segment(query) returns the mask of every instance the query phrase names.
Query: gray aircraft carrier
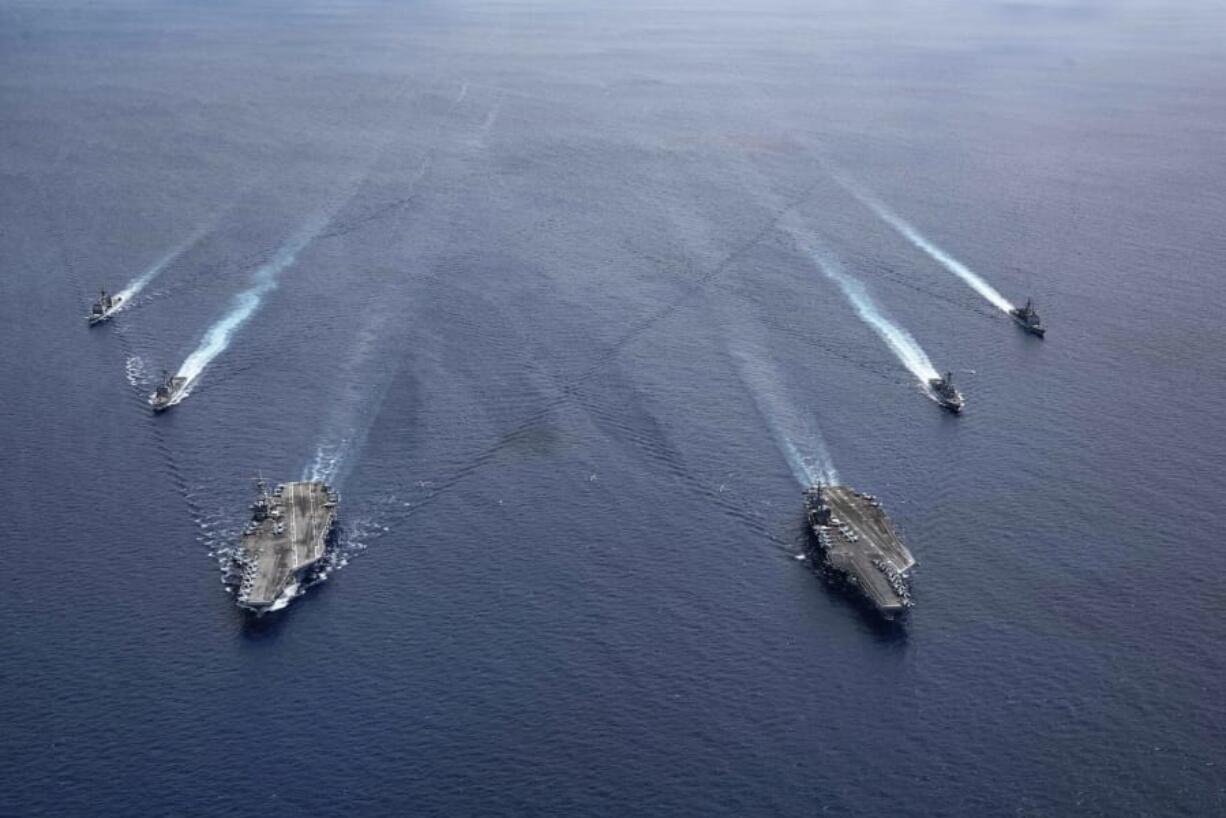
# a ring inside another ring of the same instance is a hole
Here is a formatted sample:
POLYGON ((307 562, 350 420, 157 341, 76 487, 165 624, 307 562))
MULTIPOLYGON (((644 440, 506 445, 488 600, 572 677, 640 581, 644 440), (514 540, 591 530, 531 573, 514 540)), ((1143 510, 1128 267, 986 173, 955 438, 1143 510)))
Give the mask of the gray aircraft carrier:
POLYGON ((240 606, 259 613, 283 608, 317 572, 327 552, 336 516, 339 499, 335 491, 321 481, 292 482, 280 485, 270 494, 262 478, 258 483, 258 497, 251 506, 252 518, 243 531, 240 546, 231 566, 230 579, 237 587, 237 601, 240 606))
POLYGON ((828 575, 842 580, 856 590, 886 618, 892 619, 906 612, 913 604, 906 575, 917 562, 902 541, 876 498, 856 491, 846 486, 818 484, 804 491, 804 500, 809 524, 823 559, 823 567, 828 575))

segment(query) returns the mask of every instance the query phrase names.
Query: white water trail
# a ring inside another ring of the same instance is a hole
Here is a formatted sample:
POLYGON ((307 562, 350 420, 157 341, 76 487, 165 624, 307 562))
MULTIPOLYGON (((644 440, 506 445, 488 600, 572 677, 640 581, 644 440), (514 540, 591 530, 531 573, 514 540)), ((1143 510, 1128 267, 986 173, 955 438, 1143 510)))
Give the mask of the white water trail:
MULTIPOLYGON (((344 368, 350 377, 333 411, 325 433, 317 446, 312 461, 303 467, 301 480, 322 481, 338 488, 344 483, 365 443, 375 416, 394 380, 392 375, 381 373, 362 379, 356 374, 368 360, 376 356, 382 328, 389 320, 386 304, 378 304, 367 311, 367 323, 357 338, 357 342, 344 368)), ((405 192, 409 195, 425 176, 435 152, 429 150, 423 157, 405 192)), ((449 114, 466 98, 470 85, 466 80, 448 109, 449 114)), ((486 128, 492 125, 497 107, 487 116, 486 128)), ((361 220, 344 228, 342 232, 348 232, 359 224, 361 220)), ((436 140, 444 128, 441 122, 435 133, 436 140)), ((408 201, 407 195, 401 201, 408 201)))
POLYGON ((174 247, 136 278, 129 282, 125 288, 115 295, 122 300, 121 310, 131 306, 133 299, 150 283, 185 252, 193 246, 213 228, 211 223, 196 231, 184 241, 174 247))
POLYGON ((280 247, 272 259, 258 267, 252 277, 252 285, 235 296, 230 310, 208 329, 199 345, 182 364, 176 375, 187 379, 181 397, 186 397, 194 384, 212 361, 228 347, 235 332, 253 316, 261 305, 264 296, 277 287, 279 274, 294 263, 300 251, 323 229, 328 220, 320 216, 316 216, 303 225, 289 240, 280 247))
POLYGON ((1007 314, 1015 306, 980 276, 954 257, 930 241, 912 225, 895 213, 859 184, 835 173, 834 178, 846 190, 909 241, 967 284, 994 306, 1007 314))
MULTIPOLYGON (((278 249, 272 260, 260 266, 252 276, 252 285, 235 296, 231 309, 208 329, 198 347, 184 362, 175 375, 187 379, 176 403, 189 395, 191 387, 212 361, 228 347, 235 332, 251 318, 262 304, 263 297, 277 286, 280 273, 294 264, 299 253, 323 232, 340 209, 352 199, 393 136, 390 132, 372 151, 363 170, 347 187, 346 192, 329 207, 310 218, 278 249)), ((394 96, 392 102, 398 100, 408 86, 407 76, 394 96)), ((452 108, 468 92, 466 82, 452 108)))
POLYGON ((910 372, 927 388, 929 380, 940 376, 925 352, 910 334, 891 320, 874 300, 863 282, 847 273, 838 259, 824 246, 794 225, 785 225, 800 246, 812 257, 823 274, 838 285, 862 321, 872 328, 910 372))
POLYGON ((125 363, 125 372, 128 383, 132 386, 138 388, 144 388, 149 383, 149 375, 146 363, 142 357, 138 355, 129 355, 125 363))
POLYGON ((302 480, 320 480, 339 488, 344 482, 365 442, 378 411, 394 379, 385 371, 368 372, 372 362, 377 362, 380 342, 387 343, 382 329, 394 318, 387 306, 375 304, 368 309, 366 324, 357 335, 355 344, 344 363, 343 371, 351 373, 351 377, 335 403, 326 427, 327 431, 317 446, 313 461, 303 468, 302 480))
POLYGON ((777 443, 787 460, 795 478, 804 488, 820 482, 830 484, 838 483, 838 475, 825 442, 813 418, 796 410, 784 396, 781 376, 761 353, 747 346, 737 346, 732 351, 740 376, 777 443))

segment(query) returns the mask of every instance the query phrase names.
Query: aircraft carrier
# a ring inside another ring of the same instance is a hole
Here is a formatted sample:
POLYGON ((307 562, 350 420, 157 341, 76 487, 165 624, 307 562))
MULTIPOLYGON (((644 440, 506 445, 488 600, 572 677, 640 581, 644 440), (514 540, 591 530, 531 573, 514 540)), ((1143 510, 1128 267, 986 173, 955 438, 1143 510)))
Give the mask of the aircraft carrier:
POLYGON ((877 499, 842 485, 818 484, 805 490, 804 499, 809 525, 821 556, 823 570, 830 578, 842 581, 855 590, 887 619, 894 619, 907 611, 913 604, 906 575, 917 562, 901 540, 877 499))
POLYGON ((267 484, 260 478, 257 499, 251 505, 252 517, 243 532, 239 548, 230 568, 229 581, 236 586, 237 604, 258 614, 282 608, 292 600, 302 586, 316 576, 327 553, 336 517, 339 497, 333 489, 321 481, 305 481, 280 484, 271 494, 267 490, 267 484))

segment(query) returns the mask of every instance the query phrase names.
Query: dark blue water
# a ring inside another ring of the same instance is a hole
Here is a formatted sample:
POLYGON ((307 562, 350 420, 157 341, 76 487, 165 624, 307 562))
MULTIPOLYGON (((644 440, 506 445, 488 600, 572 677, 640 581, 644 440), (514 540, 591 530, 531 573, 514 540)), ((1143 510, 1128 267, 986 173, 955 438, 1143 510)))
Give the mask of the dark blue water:
POLYGON ((1226 257, 1226 13, 1202 3, 726 3, 4 3, 0 8, 0 542, 0 815, 604 814, 1211 815, 1226 813, 1223 550, 1226 257), (343 489, 342 567, 279 615, 248 621, 224 592, 217 563, 242 526, 254 473, 280 480, 325 474, 343 489), (883 498, 919 560, 916 610, 904 628, 883 628, 795 558, 803 546, 800 488, 788 450, 883 498), (944 415, 818 262, 852 278, 968 395, 963 418, 944 415), (851 178, 1013 301, 1034 295, 1051 333, 1037 341, 858 201, 835 176, 851 178), (178 407, 155 419, 143 402, 159 368, 177 369, 228 318, 234 330, 178 407), (118 289, 181 249, 112 323, 89 331, 82 317, 97 286, 118 289))

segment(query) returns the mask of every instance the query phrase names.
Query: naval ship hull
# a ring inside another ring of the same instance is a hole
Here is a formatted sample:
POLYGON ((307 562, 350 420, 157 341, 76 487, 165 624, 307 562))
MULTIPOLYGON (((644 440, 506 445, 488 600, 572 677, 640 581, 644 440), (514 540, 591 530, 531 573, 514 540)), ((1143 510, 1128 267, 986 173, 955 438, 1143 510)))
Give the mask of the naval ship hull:
POLYGON ((960 413, 965 405, 964 396, 953 386, 951 373, 947 373, 944 377, 929 378, 927 384, 931 397, 943 408, 955 414, 960 413))
POLYGON ((1045 328, 1041 326, 1036 326, 1029 324, 1016 314, 1010 313, 1016 323, 1025 331, 1040 338, 1045 338, 1045 328))
POLYGON ((325 563, 332 543, 339 499, 335 491, 321 481, 302 481, 283 484, 272 494, 263 493, 253 506, 254 515, 241 536, 239 548, 231 566, 229 578, 235 586, 237 605, 257 615, 284 608, 307 585, 318 576, 325 563))
POLYGON ((954 414, 960 414, 964 407, 964 403, 946 400, 938 397, 937 400, 938 404, 944 409, 954 414))
POLYGON ((118 296, 113 299, 112 305, 107 309, 99 313, 91 313, 87 316, 88 326, 94 326, 107 321, 116 313, 119 311, 123 303, 123 298, 118 296))
POLYGON ((899 536, 890 520, 875 498, 842 485, 818 485, 805 491, 804 500, 809 527, 811 551, 816 558, 815 563, 827 580, 846 589, 857 599, 865 603, 887 620, 898 620, 913 606, 908 576, 916 561, 899 536))
POLYGON ((163 387, 150 396, 149 403, 154 413, 160 413, 175 405, 179 401, 188 381, 185 377, 175 376, 167 381, 163 387))

